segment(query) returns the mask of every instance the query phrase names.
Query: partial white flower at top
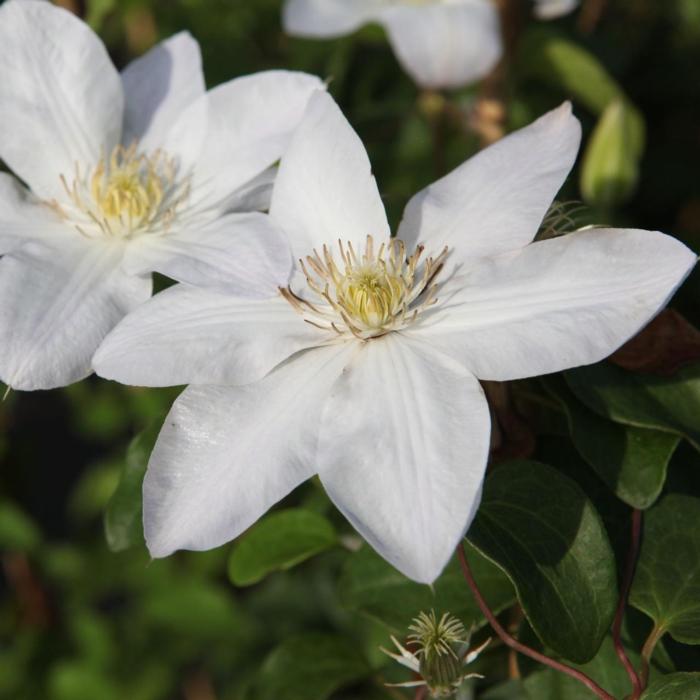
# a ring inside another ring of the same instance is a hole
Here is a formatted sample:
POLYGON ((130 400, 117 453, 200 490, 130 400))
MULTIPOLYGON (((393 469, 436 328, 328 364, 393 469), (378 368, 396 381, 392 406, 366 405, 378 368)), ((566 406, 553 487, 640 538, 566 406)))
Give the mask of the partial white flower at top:
POLYGON ((406 72, 422 87, 431 89, 456 88, 475 82, 490 72, 502 54, 501 28, 497 8, 491 0, 286 0, 283 11, 284 30, 291 35, 315 38, 332 38, 351 33, 368 22, 376 22, 384 27, 396 56, 406 72))
MULTIPOLYGON (((476 82, 488 74, 500 59, 503 50, 499 14, 494 0, 286 0, 283 9, 283 23, 285 31, 290 35, 311 38, 333 38, 352 33, 365 24, 375 22, 384 27, 395 54, 404 69, 420 87, 432 89, 454 89, 476 82)), ((553 19, 571 11, 578 5, 578 0, 535 0, 535 15, 541 19, 553 19)))
POLYGON ((166 420, 150 460, 144 487, 144 522, 148 548, 158 558, 180 549, 208 550, 237 536, 301 482, 317 473, 331 499, 372 546, 399 570, 416 581, 431 582, 439 575, 477 511, 489 449, 490 414, 478 379, 504 381, 544 374, 601 360, 631 337, 663 307, 696 262, 696 256, 680 242, 661 233, 626 229, 593 229, 532 243, 541 222, 574 162, 580 142, 580 127, 568 103, 484 150, 416 196, 408 204, 396 238, 392 237, 365 149, 331 98, 316 92, 282 162, 273 193, 270 215, 286 230, 299 263, 291 285, 269 300, 245 300, 179 285, 162 293, 130 315, 108 336, 93 360, 98 374, 136 385, 196 384, 183 391, 166 420))
POLYGON ((540 19, 546 20, 555 19, 571 12, 579 5, 579 0, 535 0, 535 15, 540 19))
POLYGON ((0 174, 0 380, 17 389, 40 389, 66 385, 91 373, 90 359, 106 333, 128 312, 151 295, 151 271, 158 271, 174 279, 250 296, 274 295, 277 284, 288 279, 291 262, 284 238, 264 214, 231 212, 255 210, 270 190, 271 166, 280 158, 312 92, 324 87, 316 77, 275 70, 234 80, 206 94, 198 44, 187 33, 177 34, 132 63, 119 76, 98 37, 73 15, 42 0, 8 0, 0 10, 0 158, 29 188, 7 173, 0 174))

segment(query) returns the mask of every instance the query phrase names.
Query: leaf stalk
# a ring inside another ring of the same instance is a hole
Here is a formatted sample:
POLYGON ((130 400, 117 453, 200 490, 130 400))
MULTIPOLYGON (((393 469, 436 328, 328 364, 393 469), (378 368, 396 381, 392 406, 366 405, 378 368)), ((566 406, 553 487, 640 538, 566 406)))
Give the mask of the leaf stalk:
POLYGON ((604 700, 615 700, 615 698, 598 685, 594 680, 582 672, 547 656, 523 644, 509 634, 499 622, 481 593, 475 580, 467 560, 463 544, 457 546, 457 552, 463 575, 479 607, 496 634, 510 648, 538 662, 575 679, 584 685, 598 697, 604 700))

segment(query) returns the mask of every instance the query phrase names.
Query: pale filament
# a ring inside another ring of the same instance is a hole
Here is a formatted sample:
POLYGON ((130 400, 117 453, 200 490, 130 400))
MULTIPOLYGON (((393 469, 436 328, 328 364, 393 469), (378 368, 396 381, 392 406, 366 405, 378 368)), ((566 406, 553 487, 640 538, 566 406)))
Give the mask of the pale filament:
POLYGON ((350 243, 338 241, 339 261, 325 244, 320 253, 314 249, 313 254, 300 262, 308 287, 316 298, 312 301, 293 292, 289 287, 280 290, 285 299, 311 324, 342 336, 353 336, 363 340, 375 338, 400 329, 413 322, 422 310, 434 304, 437 286, 434 282, 442 267, 448 251, 446 247, 435 259, 429 258, 421 262, 423 247, 419 245, 411 256, 407 257, 404 242, 392 239, 376 248, 372 236, 367 236, 364 250, 360 255, 350 243))
POLYGON ((175 161, 162 151, 157 150, 150 154, 139 153, 136 142, 129 147, 117 146, 108 157, 102 157, 94 168, 83 173, 77 163, 71 182, 62 174, 60 178, 68 198, 67 202, 52 202, 52 206, 82 234, 89 237, 102 235, 127 238, 144 233, 163 233, 167 231, 179 208, 189 196, 189 178, 178 178, 178 169, 175 161))

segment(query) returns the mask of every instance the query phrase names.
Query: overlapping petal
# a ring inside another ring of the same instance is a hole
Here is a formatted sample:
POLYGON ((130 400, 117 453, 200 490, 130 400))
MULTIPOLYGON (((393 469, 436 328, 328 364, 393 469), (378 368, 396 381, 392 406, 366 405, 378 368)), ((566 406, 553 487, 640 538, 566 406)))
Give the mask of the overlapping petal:
POLYGON ((430 584, 442 571, 471 520, 478 505, 489 446, 490 421, 487 404, 477 380, 456 363, 423 345, 412 343, 396 333, 365 343, 334 386, 324 409, 320 432, 318 460, 319 475, 330 497, 364 538, 388 561, 413 580, 430 584))
POLYGON ((163 136, 179 117, 183 110, 205 94, 205 85, 199 45, 188 32, 181 32, 158 44, 143 56, 130 63, 121 74, 125 97, 125 106, 122 142, 127 145, 137 140, 141 149, 146 151, 153 150, 161 145, 163 136))
POLYGON ((151 279, 125 276, 119 267, 123 251, 120 245, 98 245, 75 236, 71 239, 63 239, 50 246, 45 243, 31 242, 0 260, 0 347, 0 379, 14 388, 23 390, 46 389, 65 385, 83 378, 91 373, 91 358, 108 331, 127 313, 151 295, 151 279))
POLYGON ((501 28, 497 7, 491 0, 462 0, 458 2, 424 5, 398 4, 383 11, 379 16, 380 21, 385 27, 394 50, 405 71, 422 87, 436 89, 457 88, 480 79, 491 71, 502 54, 501 28))
POLYGON ((47 238, 56 240, 60 236, 72 234, 65 227, 55 211, 39 200, 30 192, 14 177, 6 173, 0 173, 0 255, 14 250, 28 241, 47 238))
POLYGON ((109 334, 94 357, 93 365, 98 375, 132 385, 147 386, 165 386, 187 384, 239 385, 258 381, 279 364, 297 352, 332 340, 316 328, 304 322, 281 296, 263 300, 241 299, 183 285, 177 285, 159 294, 134 311, 109 334))
MULTIPOLYGON (((192 204, 197 209, 228 210, 240 189, 244 187, 280 159, 303 115, 309 99, 314 92, 326 89, 321 80, 308 74, 281 70, 273 70, 239 78, 214 88, 204 97, 205 107, 197 102, 182 117, 183 124, 199 123, 202 114, 206 113, 206 138, 202 145, 194 169, 192 183, 192 204)), ((175 126, 177 134, 186 133, 189 127, 175 126)))
POLYGON ((411 246, 424 242, 428 251, 438 253, 445 245, 450 248, 450 265, 468 265, 476 259, 520 248, 532 241, 548 209, 574 163, 581 138, 580 124, 572 114, 571 105, 566 103, 528 126, 513 133, 469 159, 455 170, 414 196, 407 206, 397 236, 411 246))
POLYGON ((125 268, 129 274, 145 274, 152 271, 157 271, 175 280, 242 297, 263 298, 275 295, 280 286, 285 286, 289 280, 292 262, 288 244, 282 231, 264 214, 254 212, 229 214, 209 222, 185 222, 184 228, 159 236, 143 236, 132 241, 126 253, 125 268))
POLYGON ((664 306, 696 263, 697 256, 675 238, 649 231, 595 228, 532 244, 520 251, 483 261, 446 285, 440 302, 406 333, 434 345, 464 364, 481 379, 502 381, 544 374, 599 361, 609 355, 638 331, 664 306))
POLYGON ((325 93, 316 93, 311 99, 305 115, 282 161, 272 197, 270 216, 283 227, 289 237, 295 259, 306 257, 316 247, 319 251, 324 244, 331 245, 339 239, 352 242, 360 251, 367 236, 372 235, 380 242, 389 238, 389 228, 386 215, 364 146, 332 98, 325 93))
POLYGON ((321 408, 330 388, 348 360, 353 348, 347 345, 312 350, 282 366, 262 381, 245 387, 189 387, 177 400, 166 420, 151 457, 144 485, 144 525, 147 544, 153 557, 163 557, 178 549, 204 550, 221 545, 238 535, 299 484, 315 472, 315 456, 321 408))
POLYGON ((109 152, 118 143, 121 133, 123 109, 123 93, 120 79, 102 43, 89 27, 68 12, 42 0, 11 0, 0 7, 0 138, 0 158, 42 198, 62 197, 64 193, 59 176, 63 174, 70 179, 77 163, 93 165, 104 152, 109 152))

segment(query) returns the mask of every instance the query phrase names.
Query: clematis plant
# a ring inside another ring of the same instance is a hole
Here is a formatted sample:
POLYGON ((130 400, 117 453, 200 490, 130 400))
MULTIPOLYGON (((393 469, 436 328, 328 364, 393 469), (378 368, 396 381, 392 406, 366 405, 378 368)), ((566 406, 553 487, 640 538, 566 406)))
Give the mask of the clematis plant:
POLYGON ((245 300, 178 284, 131 314, 109 335, 94 358, 97 373, 131 385, 191 384, 174 404, 153 450, 144 484, 144 523, 148 548, 158 558, 181 548, 204 550, 233 539, 305 479, 317 473, 330 498, 368 542, 400 571, 419 582, 432 582, 444 567, 477 511, 489 448, 489 410, 478 379, 502 381, 543 374, 601 360, 632 336, 663 307, 697 259, 682 243, 664 234, 638 230, 599 228, 532 243, 541 221, 575 161, 581 129, 568 103, 483 151, 417 195, 408 204, 396 238, 391 238, 385 212, 362 144, 329 95, 315 94, 284 158, 273 191, 270 215, 288 234, 298 265, 290 285, 268 300, 245 300))
MULTIPOLYGON (((455 89, 477 81, 492 71, 502 54, 501 27, 496 3, 491 0, 286 0, 283 11, 283 22, 285 30, 289 35, 313 38, 333 38, 351 33, 367 23, 375 22, 384 27, 394 52, 403 68, 420 87, 432 89, 455 89)), ((550 19, 569 12, 576 6, 578 0, 536 0, 535 13, 540 19, 550 19)))
POLYGON ((45 389, 69 384, 91 373, 90 359, 106 333, 128 312, 151 296, 151 271, 157 271, 175 279, 250 296, 270 294, 289 274, 290 258, 283 237, 264 214, 253 212, 269 198, 272 165, 279 159, 311 93, 324 87, 316 77, 277 70, 237 79, 206 93, 198 44, 185 32, 160 44, 118 74, 98 37, 75 16, 43 0, 8 0, 0 10, 0 157, 17 177, 0 172, 0 346, 0 379, 15 389, 45 389))

